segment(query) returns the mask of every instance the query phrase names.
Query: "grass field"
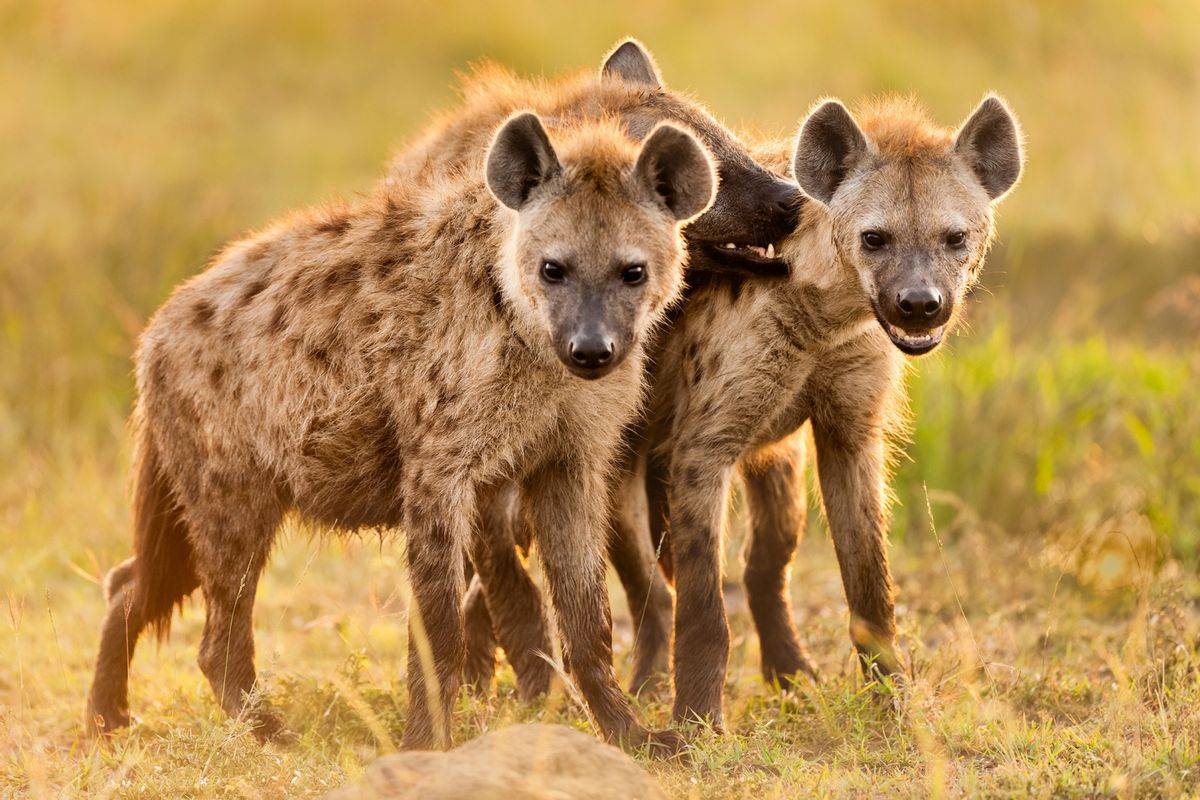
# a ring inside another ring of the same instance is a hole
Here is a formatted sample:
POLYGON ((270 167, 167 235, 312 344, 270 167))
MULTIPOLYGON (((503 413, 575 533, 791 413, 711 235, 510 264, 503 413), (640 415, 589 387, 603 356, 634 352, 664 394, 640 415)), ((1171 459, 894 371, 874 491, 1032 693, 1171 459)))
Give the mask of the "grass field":
MULTIPOLYGON (((637 34, 653 48, 669 83, 693 90, 734 126, 790 131, 818 96, 913 91, 948 125, 963 118, 987 88, 1003 92, 1023 119, 1030 146, 1027 176, 1001 210, 1000 238, 963 331, 938 355, 915 364, 909 379, 915 424, 897 473, 893 555, 910 686, 890 703, 858 678, 847 647, 845 602, 818 508, 793 570, 796 613, 823 680, 782 695, 757 678, 757 646, 738 587, 741 520, 735 509, 727 556, 734 649, 727 691, 729 735, 699 737, 688 764, 650 765, 670 794, 683 797, 908 796, 1200 796, 1200 140, 1200 15, 1194 2, 1077 2, 777 4, 770 13, 705 0, 587 5, 407 3, 384 9, 362 0, 339 3, 129 2, 104 4, 0 1, 0 514, 0 797, 315 796, 341 783, 398 740, 405 720, 404 643, 407 592, 397 540, 336 541, 297 526, 277 552, 260 591, 256 629, 265 690, 303 738, 293 749, 263 749, 220 714, 195 662, 201 610, 191 605, 168 643, 139 651, 130 687, 137 725, 100 748, 80 737, 83 703, 103 608, 98 576, 128 553, 130 354, 146 316, 225 241, 296 206, 368 190, 391 149, 453 98, 452 73, 487 55, 531 74, 592 67, 620 35, 637 34)), ((561 690, 537 708, 519 705, 505 671, 498 700, 462 699, 457 739, 518 719, 588 724, 561 690)), ((617 599, 619 668, 626 669, 630 618, 617 599)), ((644 715, 665 724, 670 707, 647 698, 644 715)))

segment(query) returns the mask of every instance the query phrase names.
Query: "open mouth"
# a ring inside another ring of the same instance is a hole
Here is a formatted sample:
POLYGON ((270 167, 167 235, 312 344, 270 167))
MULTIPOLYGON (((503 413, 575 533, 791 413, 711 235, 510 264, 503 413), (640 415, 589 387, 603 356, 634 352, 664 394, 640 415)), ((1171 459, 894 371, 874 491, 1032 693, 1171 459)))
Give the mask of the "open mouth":
POLYGON ((931 351, 939 345, 943 338, 946 328, 944 324, 930 330, 917 333, 911 333, 886 321, 880 314, 876 312, 877 319, 895 346, 906 354, 915 356, 922 355, 931 351))
POLYGON ((704 242, 702 246, 706 253, 714 262, 733 271, 759 276, 763 275, 779 277, 788 275, 787 263, 778 255, 778 248, 774 243, 758 244, 737 243, 733 242, 719 243, 704 242))

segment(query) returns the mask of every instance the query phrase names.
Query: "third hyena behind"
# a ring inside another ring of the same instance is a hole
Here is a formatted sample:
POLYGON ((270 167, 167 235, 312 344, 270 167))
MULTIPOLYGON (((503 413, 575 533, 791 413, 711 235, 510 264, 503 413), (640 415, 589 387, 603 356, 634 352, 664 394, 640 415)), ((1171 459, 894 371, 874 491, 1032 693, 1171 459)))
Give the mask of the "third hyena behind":
POLYGON ((561 124, 549 135, 535 114, 512 116, 464 169, 418 191, 392 185, 354 207, 334 207, 297 215, 226 249, 205 272, 180 287, 150 321, 137 353, 139 463, 135 496, 135 556, 109 573, 109 602, 89 704, 89 721, 104 731, 127 723, 128 658, 144 627, 167 628, 174 607, 199 586, 207 607, 199 664, 227 714, 245 715, 261 739, 283 734, 280 721, 262 702, 249 702, 255 681, 252 617, 256 587, 281 519, 289 510, 341 529, 404 528, 414 603, 410 610, 406 747, 446 746, 449 712, 462 669, 464 554, 478 528, 476 516, 496 487, 516 481, 536 512, 542 553, 564 642, 566 662, 603 734, 627 743, 678 746, 677 735, 644 730, 616 683, 611 664, 611 628, 603 575, 607 475, 624 426, 638 410, 643 384, 643 341, 682 286, 682 225, 708 207, 717 184, 710 156, 692 135, 672 125, 659 126, 640 146, 611 123, 561 124))

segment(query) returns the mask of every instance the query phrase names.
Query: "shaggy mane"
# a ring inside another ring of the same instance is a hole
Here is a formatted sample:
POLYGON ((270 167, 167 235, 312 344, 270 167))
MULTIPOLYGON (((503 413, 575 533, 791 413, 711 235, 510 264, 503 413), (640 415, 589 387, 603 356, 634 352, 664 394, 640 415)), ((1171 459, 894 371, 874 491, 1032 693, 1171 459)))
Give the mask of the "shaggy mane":
POLYGON ((953 143, 953 132, 933 122, 926 108, 912 96, 884 96, 867 102, 857 109, 854 115, 863 131, 878 147, 884 156, 911 157, 946 151, 953 143))

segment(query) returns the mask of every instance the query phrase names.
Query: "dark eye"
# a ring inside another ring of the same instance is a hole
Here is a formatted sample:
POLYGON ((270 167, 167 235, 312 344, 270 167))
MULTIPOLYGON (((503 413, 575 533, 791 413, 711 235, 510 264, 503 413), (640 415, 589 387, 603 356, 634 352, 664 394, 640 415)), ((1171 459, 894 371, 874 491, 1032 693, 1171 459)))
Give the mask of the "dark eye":
POLYGON ((966 244, 966 233, 963 231, 952 231, 946 235, 945 241, 948 246, 955 249, 960 249, 966 244))
POLYGON ((888 235, 882 232, 873 230, 868 230, 861 233, 861 240, 864 248, 868 250, 877 250, 885 246, 888 241, 888 235))
POLYGON ((560 283, 564 281, 566 277, 566 272, 563 266, 553 261, 547 260, 542 263, 540 272, 542 279, 548 283, 560 283))
POLYGON ((646 267, 641 264, 632 264, 624 267, 621 272, 621 278, 624 283, 631 286, 641 284, 646 278, 646 267))

